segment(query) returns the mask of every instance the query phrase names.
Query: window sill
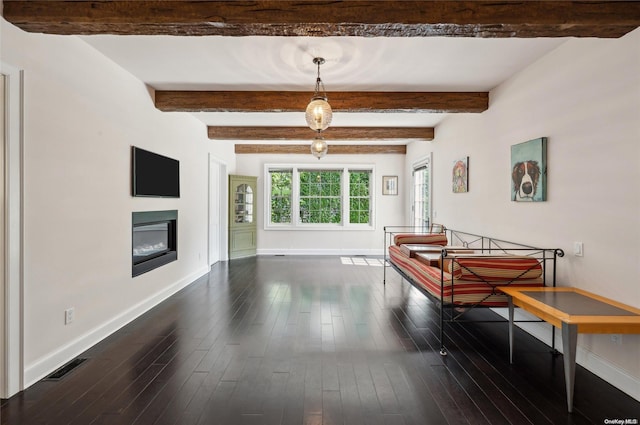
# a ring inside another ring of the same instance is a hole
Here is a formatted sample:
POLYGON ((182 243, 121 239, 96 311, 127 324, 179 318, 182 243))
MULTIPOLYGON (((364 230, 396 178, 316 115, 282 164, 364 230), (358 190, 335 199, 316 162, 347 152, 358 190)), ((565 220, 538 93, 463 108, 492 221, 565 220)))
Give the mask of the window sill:
POLYGON ((376 226, 366 225, 351 225, 347 226, 331 225, 315 225, 311 224, 307 225, 301 225, 286 225, 281 226, 273 225, 264 227, 264 231, 374 231, 376 226))

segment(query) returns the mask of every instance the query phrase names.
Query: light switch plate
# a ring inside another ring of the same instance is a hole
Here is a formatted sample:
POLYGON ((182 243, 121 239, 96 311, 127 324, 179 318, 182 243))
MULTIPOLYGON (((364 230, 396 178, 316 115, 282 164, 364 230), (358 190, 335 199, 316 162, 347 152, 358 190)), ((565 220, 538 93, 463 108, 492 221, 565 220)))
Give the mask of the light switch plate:
POLYGON ((75 314, 74 309, 73 307, 65 310, 65 325, 67 325, 73 322, 75 314))
POLYGON ((577 256, 582 257, 583 255, 583 243, 581 242, 574 242, 574 255, 577 256))

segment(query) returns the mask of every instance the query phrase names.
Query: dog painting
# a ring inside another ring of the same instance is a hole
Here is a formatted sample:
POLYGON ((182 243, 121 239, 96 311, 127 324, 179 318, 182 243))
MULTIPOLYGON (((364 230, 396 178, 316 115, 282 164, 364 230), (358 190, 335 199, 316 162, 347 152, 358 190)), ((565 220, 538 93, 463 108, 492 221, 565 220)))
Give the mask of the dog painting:
POLYGON ((511 198, 513 201, 524 202, 537 202, 546 200, 546 138, 539 138, 515 145, 511 146, 511 179, 512 183, 511 198))
POLYGON ((512 180, 514 185, 513 190, 515 191, 514 200, 519 201, 533 201, 536 193, 540 178, 540 168, 537 161, 527 160, 528 161, 518 162, 514 165, 512 172, 512 180))

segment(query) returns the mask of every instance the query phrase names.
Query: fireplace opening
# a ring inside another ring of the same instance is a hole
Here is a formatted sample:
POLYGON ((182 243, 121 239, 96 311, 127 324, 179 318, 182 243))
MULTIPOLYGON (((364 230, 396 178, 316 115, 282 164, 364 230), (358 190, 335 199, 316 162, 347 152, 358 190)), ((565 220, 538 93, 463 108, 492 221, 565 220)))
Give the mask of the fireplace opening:
POLYGON ((162 222, 158 223, 137 225, 133 227, 133 260, 134 264, 140 263, 159 256, 169 251, 169 236, 170 222, 162 222))
POLYGON ((165 211, 134 212, 132 218, 132 276, 136 276, 149 271, 173 261, 177 260, 177 210, 165 211))

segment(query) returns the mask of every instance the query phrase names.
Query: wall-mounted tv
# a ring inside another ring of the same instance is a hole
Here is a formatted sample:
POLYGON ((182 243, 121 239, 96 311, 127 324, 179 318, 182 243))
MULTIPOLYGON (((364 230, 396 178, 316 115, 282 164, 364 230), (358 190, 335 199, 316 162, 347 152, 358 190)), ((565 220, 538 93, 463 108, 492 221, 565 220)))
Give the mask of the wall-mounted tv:
POLYGON ((133 146, 132 149, 132 195, 138 197, 171 197, 176 198, 180 197, 179 161, 168 157, 164 156, 133 146))

